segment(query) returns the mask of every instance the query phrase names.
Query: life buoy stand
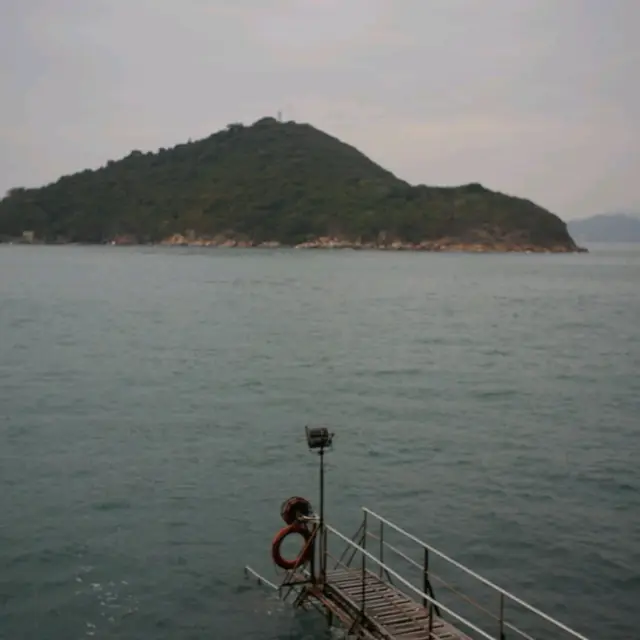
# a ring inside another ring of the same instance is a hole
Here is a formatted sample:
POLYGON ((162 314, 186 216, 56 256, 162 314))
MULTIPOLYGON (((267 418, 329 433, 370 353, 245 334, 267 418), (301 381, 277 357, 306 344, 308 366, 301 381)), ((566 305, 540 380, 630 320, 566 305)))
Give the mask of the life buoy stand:
POLYGON ((298 523, 293 523, 281 529, 276 535, 273 541, 271 550, 273 562, 282 569, 289 570, 300 567, 309 561, 313 552, 313 544, 308 544, 311 534, 308 528, 298 523), (288 560, 282 557, 280 549, 283 541, 287 537, 292 534, 297 534, 302 536, 304 541, 304 546, 299 555, 294 560, 288 560))

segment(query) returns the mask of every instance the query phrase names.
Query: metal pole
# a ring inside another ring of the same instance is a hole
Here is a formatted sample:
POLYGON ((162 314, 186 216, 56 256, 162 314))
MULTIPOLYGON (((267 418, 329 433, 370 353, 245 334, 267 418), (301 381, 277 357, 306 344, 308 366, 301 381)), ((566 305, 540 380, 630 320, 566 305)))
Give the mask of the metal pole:
MULTIPOLYGON (((384 523, 380 520, 379 545, 379 558, 381 563, 379 566, 379 573, 380 579, 382 579, 383 573, 383 568, 382 563, 384 563, 384 523)), ((366 513, 365 516, 366 519, 366 513)))
POLYGON ((500 614, 499 616, 500 634, 499 636, 500 640, 504 640, 505 637, 504 632, 504 594, 500 592, 500 614))
POLYGON ((310 572, 311 576, 310 579, 312 584, 316 584, 316 550, 317 546, 315 542, 315 536, 312 542, 312 547, 310 557, 310 572))
POLYGON ((361 594, 362 610, 362 618, 364 621, 365 615, 366 596, 366 550, 367 528, 367 515, 364 511, 363 528, 363 533, 362 548, 365 552, 365 553, 362 553, 362 577, 361 575, 362 582, 361 586, 362 590, 361 594))
MULTIPOLYGON (((326 528, 327 527, 323 527, 322 536, 322 541, 324 556, 323 554, 324 560, 324 565, 323 578, 326 582, 326 571, 328 556, 328 532, 326 528)), ((324 589, 324 583, 323 586, 324 589)))
POLYGON ((433 622, 433 603, 429 601, 429 624, 428 628, 429 632, 429 640, 431 640, 432 636, 433 622))
POLYGON ((326 575, 326 554, 324 530, 324 447, 321 447, 319 452, 320 458, 320 520, 319 524, 320 530, 320 579, 322 584, 324 584, 326 575))
MULTIPOLYGON (((423 593, 428 593, 429 588, 430 584, 428 575, 429 567, 429 550, 424 547, 423 575, 423 593)), ((426 607, 427 605, 427 600, 423 596, 423 606, 426 607)))

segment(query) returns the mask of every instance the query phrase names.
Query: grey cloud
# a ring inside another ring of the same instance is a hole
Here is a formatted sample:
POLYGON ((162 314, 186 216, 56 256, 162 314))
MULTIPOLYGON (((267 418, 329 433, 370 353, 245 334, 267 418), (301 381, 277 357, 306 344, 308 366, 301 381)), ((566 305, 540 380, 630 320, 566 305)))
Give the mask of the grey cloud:
POLYGON ((359 147, 377 161, 411 182, 454 184, 478 180, 493 188, 531 198, 567 218, 619 206, 640 208, 636 187, 640 138, 640 89, 634 80, 640 60, 635 26, 640 23, 640 4, 634 0, 442 0, 323 0, 90 0, 5 0, 0 6, 0 192, 16 185, 40 184, 67 173, 125 155, 133 148, 154 149, 208 134, 233 121, 251 121, 284 107, 285 117, 310 122, 359 147))

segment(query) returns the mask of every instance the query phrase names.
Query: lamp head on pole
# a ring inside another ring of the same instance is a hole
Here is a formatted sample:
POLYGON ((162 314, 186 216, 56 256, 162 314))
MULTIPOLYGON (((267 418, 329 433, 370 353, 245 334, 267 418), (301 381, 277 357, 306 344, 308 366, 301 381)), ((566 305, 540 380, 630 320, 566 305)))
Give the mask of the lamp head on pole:
POLYGON ((334 434, 330 433, 328 429, 323 427, 311 427, 306 426, 305 429, 308 446, 310 450, 323 450, 331 448, 334 434))

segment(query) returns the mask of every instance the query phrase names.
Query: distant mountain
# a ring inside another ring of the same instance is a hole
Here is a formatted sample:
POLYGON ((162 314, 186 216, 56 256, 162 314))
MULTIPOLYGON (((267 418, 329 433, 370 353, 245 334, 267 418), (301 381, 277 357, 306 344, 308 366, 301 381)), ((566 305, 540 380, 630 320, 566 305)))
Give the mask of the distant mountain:
POLYGON ((614 213, 610 214, 600 214, 585 219, 571 220, 567 222, 568 229, 572 237, 578 242, 640 242, 640 215, 631 215, 623 213, 614 213))
POLYGON ((309 125, 264 118, 249 126, 234 124, 204 139, 147 154, 137 150, 96 170, 84 170, 39 188, 14 188, 0 203, 0 240, 21 237, 35 242, 143 243, 194 244, 244 246, 284 244, 305 247, 327 246, 509 251, 579 251, 561 218, 528 200, 492 191, 477 183, 451 187, 412 186, 381 167, 353 147, 309 125))

